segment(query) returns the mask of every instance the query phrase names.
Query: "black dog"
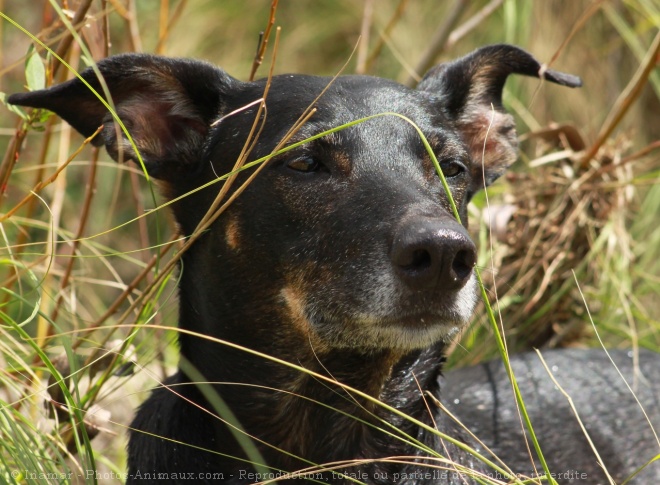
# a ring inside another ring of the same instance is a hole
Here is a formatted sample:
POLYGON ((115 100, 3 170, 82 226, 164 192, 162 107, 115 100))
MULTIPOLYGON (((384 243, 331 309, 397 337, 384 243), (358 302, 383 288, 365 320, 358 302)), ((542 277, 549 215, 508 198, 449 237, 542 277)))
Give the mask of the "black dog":
MULTIPOLYGON (((193 483, 249 483, 329 462, 326 472, 309 471, 304 479, 335 483, 471 483, 470 473, 498 474, 461 447, 460 442, 478 446, 463 430, 424 398, 424 391, 437 396, 444 344, 468 322, 476 301, 475 246, 452 212, 451 204, 417 130, 406 120, 390 113, 316 139, 273 158, 235 202, 184 255, 180 285, 180 327, 261 352, 335 379, 364 393, 353 394, 332 383, 237 348, 183 333, 180 338, 182 369, 144 403, 134 420, 129 447, 129 483, 157 483, 194 478, 193 483), (459 440, 459 445, 373 403, 369 396, 459 440), (450 466, 432 456, 447 456, 458 465, 450 466)), ((269 155, 309 106, 317 110, 287 143, 294 143, 361 118, 394 111, 415 123, 428 140, 442 168, 463 224, 469 198, 501 175, 517 156, 514 120, 502 109, 501 94, 506 77, 514 72, 570 86, 580 85, 578 78, 548 70, 519 48, 502 45, 483 48, 457 61, 432 68, 415 91, 384 79, 360 76, 323 78, 289 74, 273 78, 256 131, 260 134, 249 155, 252 160, 269 155)), ((214 66, 201 62, 144 55, 124 55, 106 59, 98 63, 118 114, 130 132, 150 174, 162 181, 167 197, 176 198, 232 170, 258 115, 254 101, 264 96, 266 81, 240 82, 214 66)), ((610 389, 619 378, 609 367, 599 368, 603 381, 595 382, 585 363, 594 356, 560 351, 551 358, 575 373, 565 384, 604 406, 590 410, 598 424, 588 431, 606 436, 615 453, 607 453, 607 467, 620 479, 660 451, 644 423, 626 432, 612 422, 636 410, 628 393, 610 389), (615 444, 621 433, 630 449, 615 444)), ((488 434, 505 463, 511 458, 517 472, 534 473, 523 443, 518 441, 513 398, 493 366, 459 372, 450 377, 448 398, 470 402, 465 425, 488 434)), ((114 159, 138 159, 131 144, 119 134, 109 112, 81 81, 74 80, 47 90, 11 96, 10 103, 53 110, 87 137, 104 124, 96 143, 105 145, 114 159)), ((577 471, 589 475, 585 483, 596 483, 604 477, 591 450, 571 435, 580 435, 563 396, 533 389, 549 378, 537 374, 525 380, 530 401, 551 399, 550 408, 539 404, 535 424, 550 428, 541 438, 553 469, 563 473, 577 456, 577 471), (560 426, 572 432, 557 437, 560 426)), ((191 235, 215 200, 220 184, 189 194, 172 206, 182 234, 191 235)), ((639 391, 656 427, 660 426, 657 391, 639 391)), ((660 360, 645 354, 642 372, 651 377, 660 360)), ((96 91, 103 92, 92 70, 81 75, 96 91)), ((250 175, 248 170, 240 175, 232 191, 250 175)))

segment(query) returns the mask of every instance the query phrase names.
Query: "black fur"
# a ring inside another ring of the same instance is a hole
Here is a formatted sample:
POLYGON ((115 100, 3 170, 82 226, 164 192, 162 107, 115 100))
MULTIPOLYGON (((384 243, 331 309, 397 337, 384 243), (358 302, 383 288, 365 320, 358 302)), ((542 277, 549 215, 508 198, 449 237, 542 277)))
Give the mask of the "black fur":
MULTIPOLYGON (((183 257, 180 285, 180 328, 228 341, 301 366, 344 383, 470 445, 476 443, 423 396, 423 391, 439 397, 439 378, 445 341, 467 323, 476 300, 475 246, 454 217, 448 199, 416 130, 403 119, 387 114, 313 141, 277 157, 183 257)), ((238 349, 182 333, 180 371, 142 405, 134 421, 128 452, 130 483, 174 483, 193 473, 196 483, 251 483, 259 479, 237 437, 245 430, 272 473, 291 472, 317 464, 366 459, 355 466, 340 465, 322 475, 323 482, 350 483, 338 471, 371 484, 465 483, 470 478, 451 467, 447 472, 423 466, 435 464, 425 446, 474 471, 493 472, 457 446, 339 386, 238 349), (372 460, 405 456, 408 464, 372 460)), ((249 156, 253 160, 268 155, 312 103, 317 112, 294 136, 290 144, 363 117, 394 111, 412 120, 427 137, 445 173, 463 225, 470 196, 500 176, 516 157, 517 142, 513 119, 502 108, 501 91, 508 74, 542 75, 549 81, 570 86, 581 84, 576 77, 542 69, 538 62, 519 48, 501 45, 483 48, 460 60, 431 69, 415 91, 383 79, 361 76, 326 78, 297 75, 275 76, 266 99, 259 138, 249 156)), ((241 82, 203 62, 133 54, 104 59, 99 65, 118 115, 131 133, 149 173, 162 180, 167 197, 179 197, 229 171, 242 151, 258 107, 239 110, 263 96, 267 81, 241 82)), ((86 136, 105 125, 100 139, 115 159, 138 159, 104 106, 78 79, 47 90, 10 96, 10 103, 52 109, 86 136)), ((217 195, 217 184, 188 196, 172 206, 182 234, 191 235, 217 195)), ((503 420, 509 433, 502 446, 495 440, 505 464, 509 457, 524 468, 514 426, 503 420)), ((469 399, 492 389, 475 375, 476 390, 451 382, 449 399, 469 399)), ((468 428, 486 429, 492 410, 477 414, 478 403, 469 411, 468 428)), ((583 470, 594 475, 599 469, 582 443, 551 442, 581 449, 583 470)), ((589 386, 588 394, 601 401, 613 399, 606 389, 589 386)), ((620 457, 615 470, 617 478, 633 472, 629 462, 620 457)), ((590 376, 580 370, 569 386, 588 387, 590 376)), ((555 352, 552 357, 572 363, 584 359, 569 352, 555 352)), ((94 73, 89 69, 81 75, 95 90, 102 91, 94 73)), ((563 424, 570 418, 538 409, 541 422, 549 416, 563 424)), ((514 404, 508 393, 499 405, 511 413, 514 404)), ((532 388, 546 381, 540 376, 524 381, 532 388)), ((659 414, 656 407, 650 410, 656 427, 659 414)), ((607 412, 599 429, 611 426, 607 412)), ((603 371, 612 381, 617 378, 613 370, 603 371)), ((649 365, 657 368, 659 359, 653 356, 649 365)), ((494 385, 504 386, 504 378, 498 377, 494 385)), ((240 175, 236 188, 250 172, 240 175)), ((646 435, 644 444, 656 446, 646 435)))

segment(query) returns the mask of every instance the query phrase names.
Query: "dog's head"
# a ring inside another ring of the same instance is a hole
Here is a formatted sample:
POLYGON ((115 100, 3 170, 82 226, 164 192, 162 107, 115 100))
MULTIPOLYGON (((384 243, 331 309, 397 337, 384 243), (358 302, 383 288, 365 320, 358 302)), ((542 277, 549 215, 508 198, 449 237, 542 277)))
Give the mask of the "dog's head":
MULTIPOLYGON (((180 196, 230 171, 244 149, 252 129, 258 135, 248 155, 252 160, 269 155, 310 105, 317 110, 286 144, 290 145, 365 117, 375 117, 303 144, 270 160, 268 165, 185 257, 181 284, 182 326, 246 344, 278 338, 271 325, 286 321, 291 332, 326 347, 418 349, 454 332, 469 319, 476 301, 475 266, 476 250, 463 225, 456 220, 451 205, 418 129, 422 132, 441 167, 464 225, 467 205, 473 194, 499 177, 516 158, 516 133, 512 117, 505 112, 500 99, 507 75, 514 73, 538 77, 569 86, 579 85, 578 78, 545 70, 525 51, 501 44, 484 48, 454 62, 437 66, 428 73, 415 90, 375 77, 350 76, 334 79, 295 75, 274 76, 260 118, 255 126, 258 105, 246 107, 263 96, 267 81, 241 82, 208 63, 135 54, 114 56, 97 64, 116 112, 130 133, 150 175, 163 181, 168 197, 180 196)), ((53 110, 86 137, 104 125, 94 144, 104 144, 114 159, 137 159, 136 152, 90 87, 104 93, 94 71, 88 69, 77 79, 46 90, 10 96, 10 103, 53 110)), ((183 234, 191 234, 211 205, 222 183, 184 198, 173 207, 183 234)), ((236 187, 248 176, 240 176, 236 187)))

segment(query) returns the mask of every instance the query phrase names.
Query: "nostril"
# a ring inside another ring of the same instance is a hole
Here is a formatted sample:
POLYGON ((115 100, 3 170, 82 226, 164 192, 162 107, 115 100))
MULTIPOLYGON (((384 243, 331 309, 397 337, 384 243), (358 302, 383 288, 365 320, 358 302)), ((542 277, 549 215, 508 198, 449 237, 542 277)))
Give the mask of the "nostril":
POLYGON ((468 250, 459 250, 456 254, 452 263, 452 271, 454 274, 456 280, 464 280, 469 277, 476 263, 476 256, 474 251, 468 250))
POLYGON ((430 254, 428 250, 424 249, 414 249, 411 254, 411 259, 410 263, 402 266, 403 269, 417 271, 424 270, 430 267, 432 263, 432 259, 430 254))

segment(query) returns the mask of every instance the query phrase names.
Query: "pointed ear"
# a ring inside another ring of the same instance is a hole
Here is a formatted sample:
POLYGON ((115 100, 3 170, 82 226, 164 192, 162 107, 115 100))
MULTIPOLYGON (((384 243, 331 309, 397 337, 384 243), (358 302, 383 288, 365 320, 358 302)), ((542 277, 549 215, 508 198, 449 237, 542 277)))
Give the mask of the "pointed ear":
POLYGON ((581 81, 578 77, 550 70, 544 70, 539 62, 522 49, 508 45, 494 45, 479 49, 468 55, 453 62, 435 66, 424 77, 418 86, 419 90, 427 91, 439 97, 444 114, 453 121, 468 147, 473 161, 472 171, 475 182, 472 189, 473 193, 496 180, 517 158, 517 137, 513 117, 504 110, 501 97, 504 84, 509 74, 519 74, 542 78, 557 84, 572 87, 581 87, 581 81))
MULTIPOLYGON (((196 169, 211 122, 218 117, 223 108, 223 98, 240 83, 210 63, 142 54, 124 54, 101 60, 98 66, 116 112, 130 133, 150 174, 158 178, 172 179, 196 169)), ((125 134, 116 129, 114 119, 106 107, 79 78, 44 90, 10 95, 8 103, 53 111, 85 136, 90 136, 103 124, 103 130, 94 141, 95 145, 105 145, 110 155, 116 160, 120 158, 138 160, 125 134)), ((106 99, 101 83, 92 69, 88 68, 81 75, 89 85, 106 99)))

